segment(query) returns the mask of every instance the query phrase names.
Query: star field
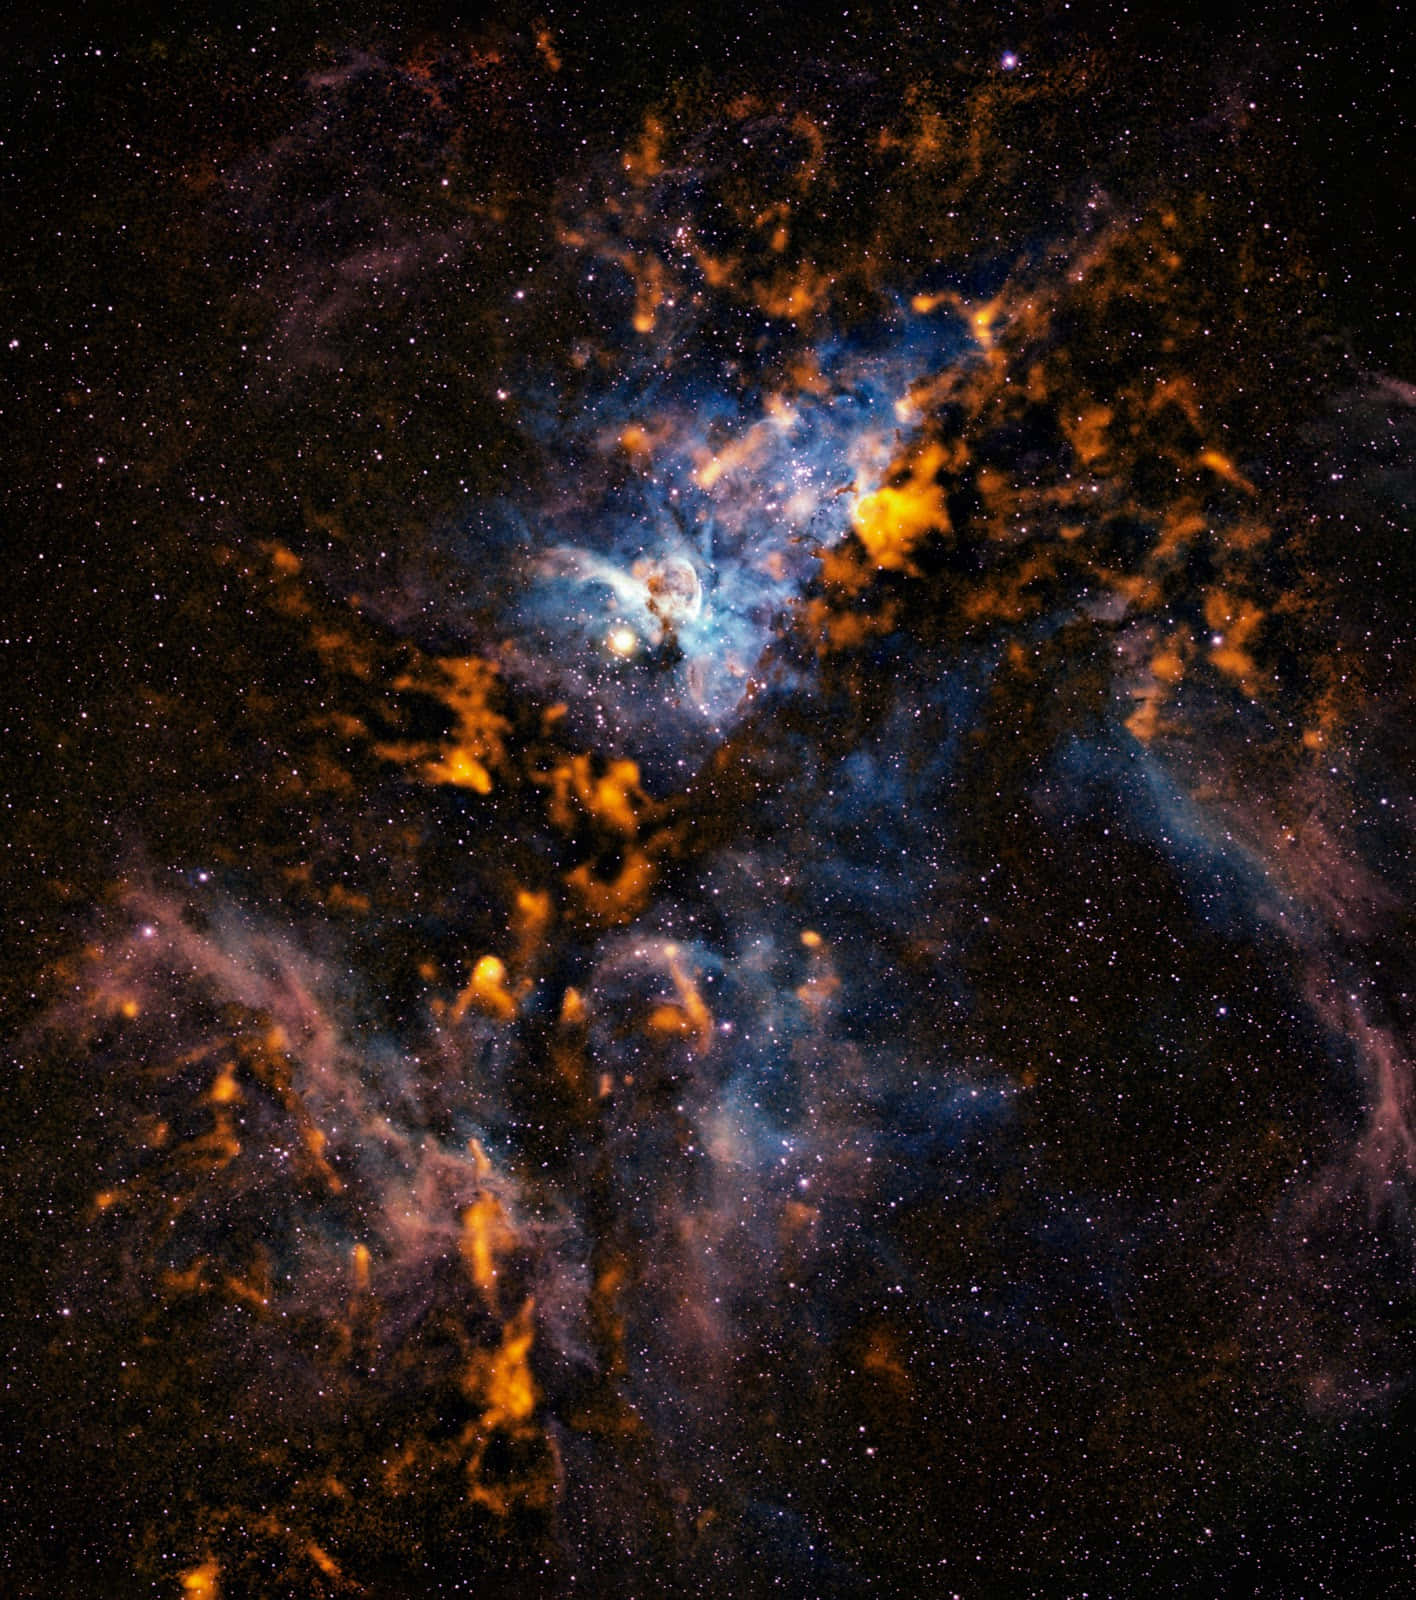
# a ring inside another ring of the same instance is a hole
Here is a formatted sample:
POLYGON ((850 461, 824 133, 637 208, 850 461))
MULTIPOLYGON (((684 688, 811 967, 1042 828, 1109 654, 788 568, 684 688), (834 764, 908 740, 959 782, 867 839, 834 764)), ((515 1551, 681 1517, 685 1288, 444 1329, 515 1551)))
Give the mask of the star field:
POLYGON ((22 33, 5 72, 0 387, 7 460, 3 1208, 7 1239, 3 1569, 16 1596, 764 1595, 1399 1595, 1408 1572, 1416 1127, 1410 535, 1416 424, 1400 29, 1269 7, 1240 23, 1048 4, 1014 12, 616 13, 509 7, 498 21, 256 13, 239 25, 150 16, 22 33))

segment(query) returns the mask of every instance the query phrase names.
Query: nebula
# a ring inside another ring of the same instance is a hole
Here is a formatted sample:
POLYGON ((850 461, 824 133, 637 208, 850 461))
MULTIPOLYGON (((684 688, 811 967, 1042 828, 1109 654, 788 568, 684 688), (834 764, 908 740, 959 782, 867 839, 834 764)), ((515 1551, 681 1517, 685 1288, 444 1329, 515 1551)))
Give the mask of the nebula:
MULTIPOLYGON (((19 1592, 191 1595, 948 1594, 1331 1592, 1332 1493, 1409 1413, 1416 1093, 1411 1039, 1409 665, 1377 584, 1355 603, 1347 545, 1377 565, 1410 501, 1411 385, 1340 361, 1301 254, 1256 202, 1277 185, 1235 107, 1192 117, 1158 166, 1121 148, 1169 116, 1110 87, 1100 56, 1008 41, 874 71, 827 51, 793 74, 663 83, 598 112, 589 44, 542 20, 477 37, 330 44, 278 80, 223 68, 232 130, 170 154, 151 181, 176 209, 153 259, 200 282, 182 362, 122 349, 103 417, 132 486, 91 489, 106 518, 132 508, 115 577, 121 646, 86 729, 54 739, 65 803, 26 810, 16 838, 47 864, 17 1043, 26 1133, 14 1193, 53 1189, 20 1361, 49 1410, 37 1471, 79 1533, 24 1558, 19 1592)), ((105 205, 150 220, 134 176, 105 205)))

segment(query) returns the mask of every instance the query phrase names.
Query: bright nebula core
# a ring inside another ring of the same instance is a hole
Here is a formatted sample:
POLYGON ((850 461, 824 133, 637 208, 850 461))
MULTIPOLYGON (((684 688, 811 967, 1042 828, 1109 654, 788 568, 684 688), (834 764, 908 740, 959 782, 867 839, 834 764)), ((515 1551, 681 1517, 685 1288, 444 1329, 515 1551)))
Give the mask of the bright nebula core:
POLYGON ((179 33, 133 20, 116 44, 32 45, 8 68, 25 238, 3 302, 13 437, 6 961, 7 1565, 18 1596, 937 1596, 1398 1594, 1416 1551, 1408 1515, 1416 1328, 1412 615, 1416 369, 1382 330, 1391 301, 1333 290, 1324 182, 1299 159, 1328 114, 1274 39, 1218 50, 1086 27, 1057 7, 1006 34, 974 15, 726 36, 672 8, 655 33, 529 11, 478 31, 308 20, 179 33))

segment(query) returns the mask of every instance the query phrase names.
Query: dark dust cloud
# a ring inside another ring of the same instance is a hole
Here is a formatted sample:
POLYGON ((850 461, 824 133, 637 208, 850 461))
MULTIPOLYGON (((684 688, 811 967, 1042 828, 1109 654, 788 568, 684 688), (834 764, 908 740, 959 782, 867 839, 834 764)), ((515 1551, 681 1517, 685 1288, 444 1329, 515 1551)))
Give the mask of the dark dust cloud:
POLYGON ((7 590, 4 1585, 16 1597, 1340 1595, 1406 1592, 1416 1331, 1411 534, 1416 377, 1398 280, 1410 232, 1399 120, 1378 134, 1363 94, 1402 96, 1389 39, 1265 14, 1245 32, 1087 21, 1058 5, 1026 17, 650 18, 511 12, 498 25, 361 23, 358 16, 26 34, 5 70, 7 590))

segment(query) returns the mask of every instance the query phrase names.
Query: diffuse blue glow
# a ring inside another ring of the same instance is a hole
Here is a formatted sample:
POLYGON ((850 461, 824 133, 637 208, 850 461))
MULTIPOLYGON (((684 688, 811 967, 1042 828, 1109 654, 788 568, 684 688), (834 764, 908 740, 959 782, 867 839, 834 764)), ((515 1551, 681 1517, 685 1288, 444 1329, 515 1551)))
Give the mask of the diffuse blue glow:
POLYGON ((813 354, 822 381, 811 390, 777 392, 765 378, 738 394, 699 377, 668 382, 638 358, 635 366, 588 399, 582 415, 559 420, 554 459, 574 465, 593 455, 602 467, 586 474, 549 466, 543 506, 523 505, 528 583, 508 611, 514 670, 564 696, 642 756, 704 750, 704 742, 729 730, 761 681, 785 670, 763 657, 816 568, 815 554, 848 534, 855 490, 875 484, 910 436, 909 389, 968 348, 961 323, 947 315, 925 316, 901 309, 890 323, 854 340, 825 340, 813 354), (646 441, 636 452, 624 450, 631 429, 646 441))

